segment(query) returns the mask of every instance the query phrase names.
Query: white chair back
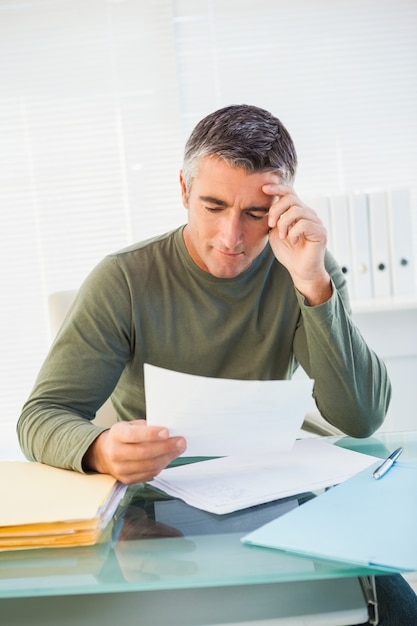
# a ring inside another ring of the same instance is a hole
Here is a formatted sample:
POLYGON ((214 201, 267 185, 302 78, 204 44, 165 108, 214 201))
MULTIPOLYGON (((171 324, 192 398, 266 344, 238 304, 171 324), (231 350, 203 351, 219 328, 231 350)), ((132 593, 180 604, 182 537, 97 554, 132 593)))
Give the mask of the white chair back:
MULTIPOLYGON (((74 289, 54 292, 49 295, 48 300, 48 307, 51 332, 54 338, 63 322, 68 311, 78 291, 74 289)), ((117 421, 116 413, 110 399, 108 399, 97 412, 94 420, 92 421, 97 425, 109 427, 117 421)))

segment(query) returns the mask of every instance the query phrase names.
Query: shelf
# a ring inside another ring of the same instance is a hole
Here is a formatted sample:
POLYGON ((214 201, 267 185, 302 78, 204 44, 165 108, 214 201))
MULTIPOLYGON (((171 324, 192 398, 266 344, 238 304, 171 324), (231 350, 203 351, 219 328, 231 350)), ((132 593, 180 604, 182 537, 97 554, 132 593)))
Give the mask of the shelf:
POLYGON ((407 298, 393 298, 361 300, 362 301, 352 300, 351 305, 353 314, 371 314, 381 312, 383 312, 413 310, 417 310, 417 296, 413 297, 407 298))

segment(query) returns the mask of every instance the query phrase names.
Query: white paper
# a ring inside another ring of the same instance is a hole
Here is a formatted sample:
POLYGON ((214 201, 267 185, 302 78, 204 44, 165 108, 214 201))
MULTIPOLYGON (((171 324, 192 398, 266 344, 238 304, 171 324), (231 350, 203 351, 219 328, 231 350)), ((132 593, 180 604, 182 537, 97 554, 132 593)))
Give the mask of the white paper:
POLYGON ((313 383, 312 379, 263 381, 220 379, 185 374, 145 364, 144 369, 147 421, 149 425, 166 426, 172 436, 179 435, 185 437, 188 446, 183 456, 218 456, 263 454, 290 450, 299 432, 306 413, 312 408, 312 393, 313 383))
POLYGON ((190 505, 212 513, 223 514, 282 498, 328 487, 342 482, 375 463, 376 457, 345 449, 324 441, 318 438, 307 438, 296 441, 292 451, 278 453, 273 457, 264 455, 248 458, 228 457, 204 461, 163 470, 150 484, 172 496, 180 498, 190 505))

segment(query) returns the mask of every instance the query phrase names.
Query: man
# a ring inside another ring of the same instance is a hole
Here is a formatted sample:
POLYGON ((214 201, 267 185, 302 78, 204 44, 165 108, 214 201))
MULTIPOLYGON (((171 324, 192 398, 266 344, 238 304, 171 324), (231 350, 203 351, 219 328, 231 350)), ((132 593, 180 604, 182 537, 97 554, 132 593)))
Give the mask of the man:
MULTIPOLYGON (((75 303, 53 345, 20 418, 17 429, 21 445, 28 458, 74 470, 108 472, 126 484, 150 480, 187 448, 183 437, 171 437, 165 427, 147 427, 142 365, 147 362, 184 373, 238 379, 290 379, 299 363, 313 380, 315 401, 324 418, 351 436, 367 437, 379 427, 387 411, 391 391, 386 369, 381 360, 371 351, 352 322, 344 275, 326 249, 326 230, 315 212, 300 200, 292 187, 297 163, 294 145, 284 125, 268 112, 253 106, 230 106, 208 115, 197 125, 187 143, 180 180, 183 202, 188 214, 185 227, 106 257, 92 272, 80 290, 75 303), (90 423, 98 409, 111 394, 119 421, 108 430, 90 423)), ((404 610, 413 610, 410 589, 404 592, 404 580, 395 577, 404 610)))
POLYGON ((143 362, 179 371, 206 376, 247 379, 282 379, 291 377, 299 362, 315 382, 314 395, 323 417, 346 433, 356 437, 369 436, 384 420, 390 397, 390 384, 384 365, 366 344, 350 318, 348 296, 342 272, 326 250, 326 230, 315 212, 299 199, 292 186, 298 162, 293 142, 281 122, 263 109, 247 105, 227 107, 206 117, 198 124, 187 143, 180 180, 183 202, 188 214, 187 225, 175 231, 105 258, 86 280, 71 311, 48 356, 19 421, 18 431, 22 447, 29 458, 80 471, 91 470, 110 473, 126 484, 149 480, 186 449, 186 442, 180 437, 171 437, 165 428, 147 427, 143 380, 143 362), (120 421, 108 431, 90 423, 97 410, 110 394, 120 421))

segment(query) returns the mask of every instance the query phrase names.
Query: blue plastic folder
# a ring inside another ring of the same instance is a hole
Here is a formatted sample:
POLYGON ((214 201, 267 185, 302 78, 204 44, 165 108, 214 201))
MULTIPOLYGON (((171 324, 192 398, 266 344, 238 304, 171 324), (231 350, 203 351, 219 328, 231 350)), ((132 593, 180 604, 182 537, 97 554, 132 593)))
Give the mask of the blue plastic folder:
POLYGON ((385 476, 377 481, 371 473, 381 464, 377 463, 348 480, 243 537, 243 543, 277 549, 309 557, 376 567, 393 571, 417 571, 417 465, 397 462, 385 476))

